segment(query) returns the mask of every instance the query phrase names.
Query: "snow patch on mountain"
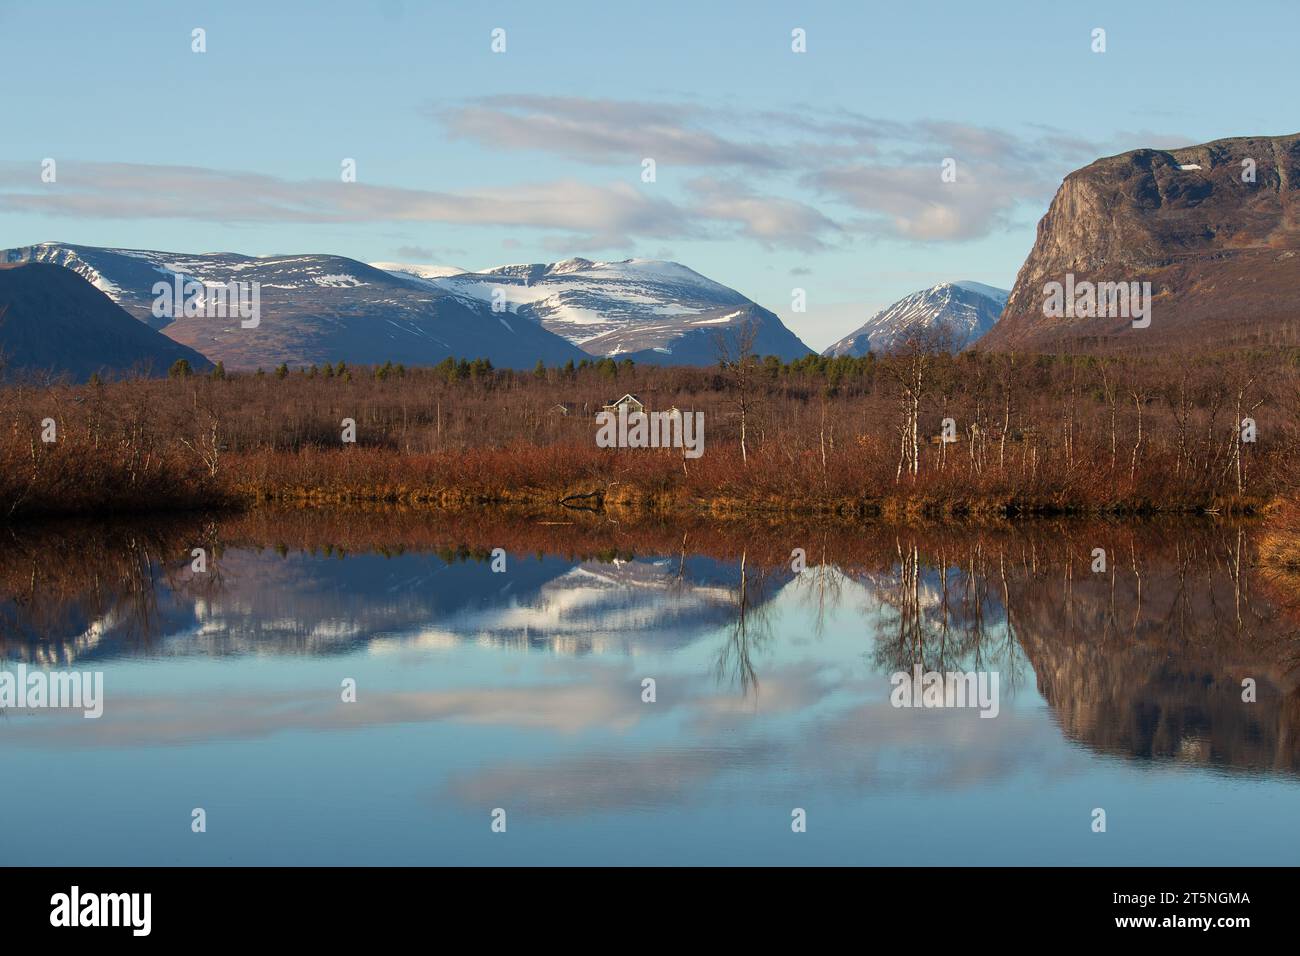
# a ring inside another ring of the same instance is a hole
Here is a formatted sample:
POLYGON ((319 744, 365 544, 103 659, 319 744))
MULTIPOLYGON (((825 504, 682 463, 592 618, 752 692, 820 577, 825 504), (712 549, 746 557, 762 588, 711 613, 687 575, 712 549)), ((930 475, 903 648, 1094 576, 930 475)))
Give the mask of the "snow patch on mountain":
POLYGON ((336 288, 358 287, 366 284, 354 276, 343 274, 331 274, 327 275, 317 275, 312 277, 315 284, 322 286, 336 288))
POLYGON ((434 279, 453 275, 462 274, 471 271, 458 266, 430 264, 409 264, 390 262, 370 262, 371 266, 399 277, 410 276, 425 279, 434 279))

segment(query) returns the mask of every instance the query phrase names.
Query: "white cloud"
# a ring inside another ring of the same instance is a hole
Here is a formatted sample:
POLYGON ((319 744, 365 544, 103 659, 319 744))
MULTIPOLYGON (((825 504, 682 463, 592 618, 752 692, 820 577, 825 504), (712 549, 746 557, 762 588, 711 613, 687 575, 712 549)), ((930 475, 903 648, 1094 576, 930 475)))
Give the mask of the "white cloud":
POLYGON ((539 150, 585 161, 635 166, 648 156, 660 163, 693 166, 741 165, 746 167, 777 168, 783 164, 776 149, 766 144, 732 139, 704 127, 700 121, 709 114, 693 106, 571 97, 518 95, 489 97, 431 110, 450 135, 500 149, 539 150))

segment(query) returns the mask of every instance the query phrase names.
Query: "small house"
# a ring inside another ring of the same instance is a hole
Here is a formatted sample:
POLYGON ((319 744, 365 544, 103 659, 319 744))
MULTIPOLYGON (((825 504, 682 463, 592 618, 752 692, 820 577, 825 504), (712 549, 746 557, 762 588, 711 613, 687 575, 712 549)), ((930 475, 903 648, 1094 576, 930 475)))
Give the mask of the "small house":
POLYGON ((604 406, 602 410, 618 414, 621 407, 626 407, 627 411, 626 414, 631 415, 645 412, 645 405, 634 395, 628 393, 615 401, 604 406))

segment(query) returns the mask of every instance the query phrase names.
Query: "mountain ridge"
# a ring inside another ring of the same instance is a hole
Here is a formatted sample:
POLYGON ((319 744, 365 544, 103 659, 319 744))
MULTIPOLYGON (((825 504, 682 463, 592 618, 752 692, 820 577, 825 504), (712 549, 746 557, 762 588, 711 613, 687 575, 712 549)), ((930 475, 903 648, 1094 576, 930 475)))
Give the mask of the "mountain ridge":
POLYGON ((734 339, 747 324, 755 329, 754 350, 759 354, 774 354, 787 361, 800 358, 812 351, 772 313, 741 293, 682 264, 668 260, 633 258, 608 262, 574 257, 550 263, 524 263, 500 266, 478 272, 429 279, 430 283, 448 292, 489 303, 498 298, 508 312, 528 317, 595 357, 609 356, 659 364, 710 364, 718 358, 717 338, 720 333, 734 339))
POLYGON ((236 253, 197 254, 45 243, 0 251, 0 262, 44 262, 69 269, 88 280, 141 322, 233 370, 343 361, 369 365, 398 360, 413 365, 433 365, 448 357, 486 357, 501 367, 530 368, 540 359, 551 365, 585 357, 585 353, 532 322, 513 322, 485 307, 427 285, 418 285, 354 259, 324 253, 254 257, 236 253), (233 281, 259 283, 261 315, 254 327, 244 327, 237 317, 155 316, 155 283, 174 283, 179 279, 217 285, 233 281))
POLYGON ((828 357, 845 356, 861 357, 869 352, 880 355, 902 346, 910 339, 930 339, 954 352, 974 344, 996 323, 1008 296, 1008 291, 969 280, 940 283, 912 293, 873 314, 863 325, 825 349, 821 354, 828 357))
POLYGON ((185 253, 47 242, 0 251, 0 262, 44 262, 76 272, 144 324, 232 369, 331 362, 434 364, 448 357, 484 357, 501 367, 530 368, 540 360, 549 365, 608 356, 656 364, 709 365, 718 359, 719 336, 735 341, 747 326, 754 327, 754 351, 792 361, 812 351, 773 314, 742 294, 674 261, 633 258, 610 263, 575 257, 556 262, 506 265, 480 272, 465 272, 454 266, 361 261, 328 254, 295 254, 257 257, 236 253, 185 253), (222 285, 233 281, 259 284, 261 320, 245 325, 230 317, 156 315, 156 283, 222 285))

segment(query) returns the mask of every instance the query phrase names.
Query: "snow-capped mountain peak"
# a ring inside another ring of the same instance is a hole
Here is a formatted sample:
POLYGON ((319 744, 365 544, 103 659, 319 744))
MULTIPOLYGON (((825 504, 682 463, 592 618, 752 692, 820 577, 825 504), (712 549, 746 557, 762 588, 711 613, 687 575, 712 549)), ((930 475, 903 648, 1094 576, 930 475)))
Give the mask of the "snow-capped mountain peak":
POLYGON ((945 345, 954 352, 973 344, 996 323, 1009 295, 1008 291, 968 280, 945 282, 911 294, 876 313, 859 328, 821 353, 827 356, 883 354, 895 349, 916 336, 928 336, 945 345))
POLYGON ((1009 291, 970 280, 960 280, 950 284, 961 289, 983 295, 1003 303, 1009 298, 1009 291))
POLYGON ((637 258, 608 262, 576 257, 552 263, 511 264, 479 272, 438 277, 429 280, 441 289, 462 298, 484 302, 503 301, 508 311, 533 320, 591 354, 606 356, 631 356, 638 360, 666 364, 707 364, 715 358, 717 333, 750 321, 758 327, 757 351, 793 360, 809 351, 775 316, 738 292, 673 261, 637 258))
POLYGON ((552 264, 547 273, 559 275, 580 272, 591 268, 596 264, 589 260, 579 257, 574 257, 552 264))

